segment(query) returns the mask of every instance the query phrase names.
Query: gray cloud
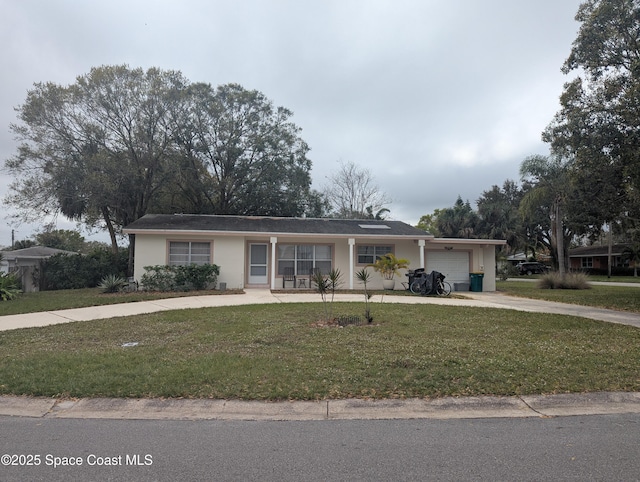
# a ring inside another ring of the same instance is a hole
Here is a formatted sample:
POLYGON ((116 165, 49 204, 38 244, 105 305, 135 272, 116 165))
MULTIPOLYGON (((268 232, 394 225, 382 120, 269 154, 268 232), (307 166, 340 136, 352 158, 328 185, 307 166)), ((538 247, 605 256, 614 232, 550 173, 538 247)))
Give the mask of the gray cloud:
MULTIPOLYGON (((391 216, 415 224, 421 215, 452 205, 458 194, 474 203, 482 192, 509 178, 517 180, 519 163, 528 155, 548 152, 539 135, 554 115, 565 78, 559 71, 580 26, 573 19, 581 0, 541 0, 534 2, 507 0, 414 0, 330 0, 302 2, 295 0, 187 0, 180 2, 140 0, 97 2, 70 0, 4 2, 0 30, 3 88, 0 92, 0 159, 5 160, 17 149, 7 126, 15 120, 14 108, 23 102, 30 86, 44 80, 67 85, 96 65, 115 64, 180 70, 189 80, 219 84, 236 81, 247 88, 260 90, 276 104, 290 108, 312 150, 314 187, 321 187, 340 159, 354 162, 371 170, 381 188, 393 199, 391 216)), ((0 219, 0 245, 9 243, 11 226, 0 219)), ((0 173, 0 196, 5 196, 10 178, 0 173)), ((22 226, 19 237, 26 237, 37 227, 22 226)))

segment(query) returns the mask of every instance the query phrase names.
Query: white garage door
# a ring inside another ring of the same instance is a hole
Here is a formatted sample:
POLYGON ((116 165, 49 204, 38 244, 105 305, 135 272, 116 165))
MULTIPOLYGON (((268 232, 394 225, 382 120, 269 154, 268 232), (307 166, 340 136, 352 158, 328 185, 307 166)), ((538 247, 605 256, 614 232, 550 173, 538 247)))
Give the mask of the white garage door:
POLYGON ((469 253, 457 251, 431 252, 427 251, 426 256, 426 272, 438 271, 445 275, 445 281, 449 282, 453 288, 453 283, 460 282, 469 282, 469 253))

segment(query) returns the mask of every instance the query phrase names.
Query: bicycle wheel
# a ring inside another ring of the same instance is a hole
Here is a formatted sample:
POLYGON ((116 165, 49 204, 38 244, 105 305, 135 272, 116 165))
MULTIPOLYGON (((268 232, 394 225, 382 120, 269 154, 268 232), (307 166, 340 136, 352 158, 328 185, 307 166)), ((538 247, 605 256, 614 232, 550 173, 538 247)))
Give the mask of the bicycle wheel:
POLYGON ((414 280, 410 286, 410 291, 414 294, 420 294, 421 290, 421 281, 419 280, 414 280))
POLYGON ((448 283, 440 281, 437 282, 436 293, 437 295, 442 296, 447 296, 450 292, 450 286, 448 283))
POLYGON ((451 285, 447 282, 440 282, 438 289, 438 294, 442 296, 448 296, 451 292, 451 285))

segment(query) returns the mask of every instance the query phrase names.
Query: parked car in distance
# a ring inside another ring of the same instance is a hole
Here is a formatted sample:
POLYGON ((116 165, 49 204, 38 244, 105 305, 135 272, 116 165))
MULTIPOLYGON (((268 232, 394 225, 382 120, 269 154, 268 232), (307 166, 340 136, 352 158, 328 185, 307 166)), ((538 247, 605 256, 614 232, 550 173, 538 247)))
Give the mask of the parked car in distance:
POLYGON ((521 262, 516 265, 516 267, 518 270, 519 274, 524 275, 539 274, 546 273, 548 269, 547 265, 537 262, 521 262))

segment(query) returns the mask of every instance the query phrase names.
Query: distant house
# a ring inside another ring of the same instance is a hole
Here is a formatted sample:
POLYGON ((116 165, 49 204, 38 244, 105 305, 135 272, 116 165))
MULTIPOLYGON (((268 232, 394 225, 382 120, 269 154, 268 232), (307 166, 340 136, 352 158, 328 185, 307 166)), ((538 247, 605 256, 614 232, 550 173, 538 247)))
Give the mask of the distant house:
MULTIPOLYGON (((608 254, 609 250, 608 246, 597 245, 597 246, 580 247, 569 250, 570 268, 573 270, 578 270, 598 272, 608 272, 608 254)), ((612 247, 612 269, 619 268, 629 268, 629 261, 624 259, 623 252, 627 245, 625 244, 614 244, 612 247)))
POLYGON ((41 246, 35 246, 22 249, 2 252, 2 260, 0 260, 0 272, 7 273, 14 273, 21 283, 22 288, 24 292, 30 292, 39 291, 39 285, 37 282, 37 277, 42 261, 47 259, 54 255, 61 254, 77 255, 78 253, 47 247, 41 246))
MULTIPOLYGON (((376 257, 390 252, 401 258, 410 259, 410 269, 423 268, 442 272, 450 283, 468 283, 471 272, 484 272, 483 291, 495 291, 495 245, 505 245, 505 240, 435 238, 430 234, 400 221, 246 216, 202 215, 146 215, 124 228, 124 233, 135 235, 134 278, 140 282, 145 266, 213 263, 220 267, 219 281, 231 288, 264 288, 277 289, 309 286, 309 275, 312 268, 326 273, 335 267, 343 273, 344 289, 361 289, 355 277, 355 273, 375 261, 376 257), (292 272, 296 281, 284 279, 286 272, 292 272)), ((382 289, 382 279, 372 272, 372 289, 382 289)), ((403 274, 396 278, 396 289, 403 289, 401 282, 408 280, 403 274)))

